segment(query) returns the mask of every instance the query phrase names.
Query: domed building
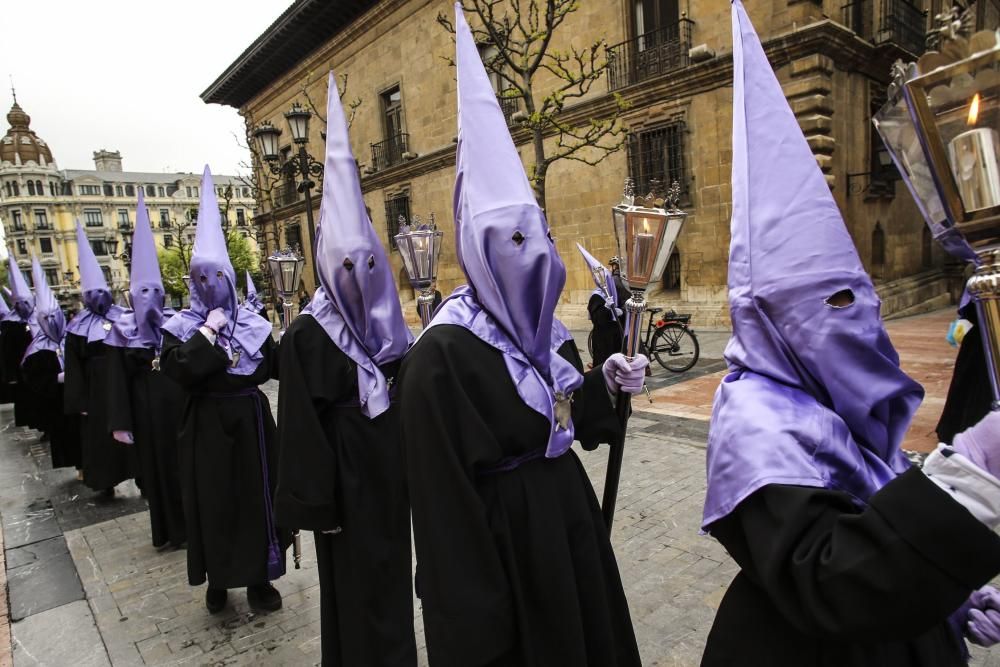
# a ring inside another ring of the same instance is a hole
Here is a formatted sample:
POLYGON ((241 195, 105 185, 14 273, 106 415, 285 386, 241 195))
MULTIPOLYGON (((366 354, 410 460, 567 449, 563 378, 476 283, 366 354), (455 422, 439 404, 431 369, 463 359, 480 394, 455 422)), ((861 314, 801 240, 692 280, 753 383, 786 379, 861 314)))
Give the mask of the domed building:
MULTIPOLYGON (((31 127, 31 118, 15 99, 6 117, 9 126, 0 141, 0 218, 8 247, 30 283, 31 255, 37 255, 51 285, 64 302, 74 301, 79 295, 75 222, 80 220, 112 290, 121 291, 127 287, 131 236, 135 218, 138 191, 142 191, 158 245, 167 249, 193 242, 202 176, 192 173, 152 173, 123 171, 121 153, 107 150, 94 151, 94 169, 58 169, 50 147, 31 127)), ((256 207, 249 186, 235 176, 213 175, 219 199, 228 223, 250 240, 252 248, 257 249, 250 222, 256 207)))

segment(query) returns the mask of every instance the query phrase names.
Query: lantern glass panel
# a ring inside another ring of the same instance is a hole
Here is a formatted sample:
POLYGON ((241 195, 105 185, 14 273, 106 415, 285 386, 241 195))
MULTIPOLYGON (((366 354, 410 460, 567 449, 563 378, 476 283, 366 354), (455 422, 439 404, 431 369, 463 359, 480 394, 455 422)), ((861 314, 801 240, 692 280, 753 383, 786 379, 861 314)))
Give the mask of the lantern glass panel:
POLYGON ((613 208, 613 225, 615 237, 617 252, 618 257, 622 258, 623 262, 626 254, 624 248, 625 230, 625 226, 627 214, 623 208, 613 208))
POLYGON ((876 115, 873 122, 906 185, 921 211, 934 236, 939 236, 949 225, 941 199, 938 193, 930 166, 910 114, 906 98, 900 95, 897 101, 890 100, 876 115))
POLYGON ((416 289, 429 289, 436 279, 443 231, 428 229, 421 229, 402 233, 396 236, 397 245, 411 284, 416 289))
POLYGON ((310 116, 309 112, 304 110, 298 105, 294 105, 291 111, 285 114, 292 136, 294 142, 299 143, 306 142, 308 135, 308 125, 310 116))
POLYGON ((640 209, 626 213, 627 278, 631 287, 645 290, 652 280, 657 257, 663 241, 666 227, 666 216, 661 212, 649 209, 640 209))
POLYGON ((255 133, 258 140, 263 158, 268 161, 277 159, 278 155, 278 139, 281 131, 268 124, 260 126, 255 133))

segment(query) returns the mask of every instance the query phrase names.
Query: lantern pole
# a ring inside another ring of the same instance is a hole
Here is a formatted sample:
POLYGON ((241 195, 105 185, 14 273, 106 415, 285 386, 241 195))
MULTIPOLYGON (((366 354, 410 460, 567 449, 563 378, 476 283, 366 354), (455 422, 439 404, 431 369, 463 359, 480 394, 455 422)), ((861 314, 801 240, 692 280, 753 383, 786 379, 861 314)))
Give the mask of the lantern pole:
MULTIPOLYGON (((638 355, 642 322, 647 305, 645 294, 650 284, 659 281, 687 215, 677 207, 681 187, 674 181, 665 198, 657 196, 658 182, 651 182, 652 191, 645 197, 635 198, 631 180, 627 178, 622 202, 613 209, 613 226, 624 266, 623 277, 629 284, 631 296, 624 305, 626 316, 623 346, 623 352, 629 363, 638 355)), ((611 443, 602 500, 602 512, 609 535, 612 528, 627 434, 627 423, 631 413, 631 395, 620 391, 617 397, 616 411, 621 425, 621 437, 617 443, 611 443)))

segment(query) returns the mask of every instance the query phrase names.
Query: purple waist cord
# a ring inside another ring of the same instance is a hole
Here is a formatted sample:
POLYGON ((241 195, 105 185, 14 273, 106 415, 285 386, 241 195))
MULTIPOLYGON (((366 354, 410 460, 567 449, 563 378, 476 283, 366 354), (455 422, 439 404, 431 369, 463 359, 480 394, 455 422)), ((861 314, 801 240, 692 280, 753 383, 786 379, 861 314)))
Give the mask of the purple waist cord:
POLYGON ((268 463, 264 433, 263 410, 259 388, 254 387, 239 391, 228 393, 209 393, 203 395, 210 398, 234 398, 249 397, 253 399, 256 419, 258 446, 264 487, 263 492, 264 499, 266 524, 268 535, 267 566, 267 581, 274 581, 285 574, 285 566, 273 519, 273 505, 270 489, 268 463))
POLYGON ((507 457, 502 458, 494 465, 477 470, 477 475, 481 477, 507 472, 511 472, 519 467, 523 464, 544 456, 546 448, 542 447, 528 452, 519 456, 507 457))

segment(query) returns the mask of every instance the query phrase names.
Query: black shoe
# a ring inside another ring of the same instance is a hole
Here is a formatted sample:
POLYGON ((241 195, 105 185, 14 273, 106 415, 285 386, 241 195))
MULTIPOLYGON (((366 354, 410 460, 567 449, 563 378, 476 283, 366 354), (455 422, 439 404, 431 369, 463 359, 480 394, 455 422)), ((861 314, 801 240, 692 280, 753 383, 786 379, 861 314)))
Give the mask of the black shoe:
POLYGON ((115 496, 115 487, 111 486, 103 490, 100 494, 102 498, 109 499, 113 499, 115 496))
POLYGON ((221 611, 225 608, 227 600, 227 589, 218 589, 209 587, 206 592, 205 602, 208 610, 211 614, 215 614, 221 611))
POLYGON ((282 599, 280 593, 269 583, 247 587, 247 598, 250 608, 257 612, 266 611, 270 612, 276 611, 282 608, 282 599))

